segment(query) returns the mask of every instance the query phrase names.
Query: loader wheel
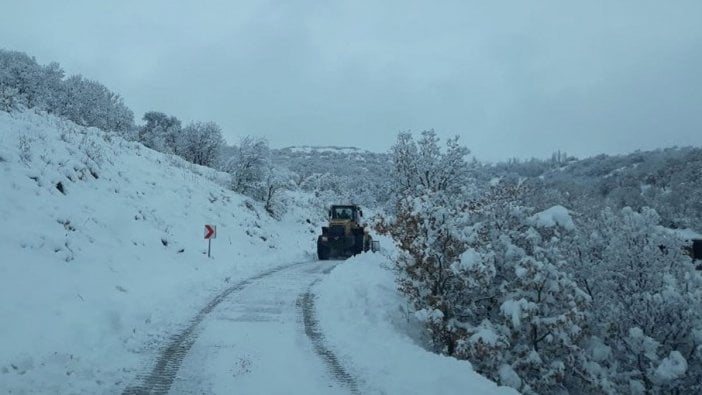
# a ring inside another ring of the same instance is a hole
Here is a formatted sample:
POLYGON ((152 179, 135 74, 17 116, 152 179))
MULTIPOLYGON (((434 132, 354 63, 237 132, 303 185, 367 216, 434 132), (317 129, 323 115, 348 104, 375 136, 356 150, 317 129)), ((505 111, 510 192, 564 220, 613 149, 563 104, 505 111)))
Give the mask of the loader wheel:
POLYGON ((364 250, 364 237, 361 233, 361 235, 355 237, 355 241, 354 245, 352 249, 353 255, 361 254, 364 250))
POLYGON ((330 255, 330 247, 326 245, 322 242, 321 237, 321 235, 318 239, 317 246, 317 251, 318 259, 321 260, 328 260, 330 255))

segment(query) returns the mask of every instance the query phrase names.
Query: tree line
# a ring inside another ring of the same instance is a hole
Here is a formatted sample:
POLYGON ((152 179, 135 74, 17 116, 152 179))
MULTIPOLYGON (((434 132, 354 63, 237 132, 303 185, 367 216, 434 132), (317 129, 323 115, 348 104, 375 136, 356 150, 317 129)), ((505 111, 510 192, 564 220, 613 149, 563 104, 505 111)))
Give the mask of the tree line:
POLYGON ((65 73, 56 61, 46 65, 39 65, 34 58, 22 52, 0 49, 0 110, 9 111, 25 108, 36 108, 68 119, 82 126, 91 126, 106 130, 126 133, 134 128, 133 113, 124 103, 123 98, 96 81, 87 79, 80 75, 75 75, 65 78, 65 73))
POLYGON ((142 116, 143 125, 136 125, 134 114, 125 104, 123 98, 100 83, 78 75, 66 76, 64 71, 56 61, 46 65, 39 64, 36 59, 22 52, 0 49, 0 111, 10 112, 31 109, 44 112, 65 118, 79 125, 117 133, 128 139, 140 142, 147 147, 163 153, 177 155, 194 164, 211 167, 230 173, 232 177, 230 188, 261 201, 268 212, 274 215, 280 215, 284 209, 279 192, 288 181, 281 176, 286 171, 274 171, 269 147, 266 140, 245 136, 238 145, 227 147, 220 128, 215 122, 193 122, 185 125, 175 116, 156 111, 148 111, 142 116))

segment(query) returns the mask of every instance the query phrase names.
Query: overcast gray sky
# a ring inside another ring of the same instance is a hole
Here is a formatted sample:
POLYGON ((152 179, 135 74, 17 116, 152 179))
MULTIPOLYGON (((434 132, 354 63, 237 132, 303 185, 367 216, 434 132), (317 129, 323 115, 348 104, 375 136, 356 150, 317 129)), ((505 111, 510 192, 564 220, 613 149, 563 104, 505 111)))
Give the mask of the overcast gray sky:
POLYGON ((601 153, 618 153, 676 145, 702 145, 702 0, 632 1, 331 1, 309 0, 298 1, 34 0, 2 0, 0 7, 0 47, 27 52, 41 63, 58 61, 68 74, 80 74, 99 81, 122 95, 139 120, 146 110, 162 111, 184 120, 217 121, 230 144, 247 134, 267 137, 273 147, 293 145, 351 145, 383 153, 392 145, 398 131, 434 128, 443 138, 457 134, 478 158, 492 160, 513 157, 546 157, 558 149, 581 157, 601 153))

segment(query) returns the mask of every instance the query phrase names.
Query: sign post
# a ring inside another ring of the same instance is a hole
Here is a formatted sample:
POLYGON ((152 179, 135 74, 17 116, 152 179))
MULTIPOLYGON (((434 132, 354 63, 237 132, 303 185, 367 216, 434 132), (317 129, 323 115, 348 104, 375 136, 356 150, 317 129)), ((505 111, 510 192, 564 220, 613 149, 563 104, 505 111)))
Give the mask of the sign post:
POLYGON ((215 238, 216 238, 216 227, 217 226, 205 224, 205 229, 204 238, 209 241, 208 242, 208 258, 212 257, 211 256, 211 240, 215 238))

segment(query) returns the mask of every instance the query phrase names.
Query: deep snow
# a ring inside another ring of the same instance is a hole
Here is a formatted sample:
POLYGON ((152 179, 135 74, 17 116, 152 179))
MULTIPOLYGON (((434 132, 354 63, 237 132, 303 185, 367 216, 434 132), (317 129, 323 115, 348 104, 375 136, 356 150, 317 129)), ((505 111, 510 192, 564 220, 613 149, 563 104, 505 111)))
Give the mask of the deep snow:
MULTIPOLYGON (((0 318, 0 393, 70 394, 120 393, 155 356, 170 336, 182 328, 211 298, 232 283, 282 264, 313 260, 315 238, 323 213, 308 195, 290 194, 290 212, 280 221, 269 218, 257 204, 226 189, 227 175, 152 150, 93 128, 84 128, 46 114, 0 112, 0 222, 0 318), (217 225, 218 236, 212 243, 213 258, 206 257, 207 244, 203 237, 205 223, 217 225)), ((412 326, 401 313, 402 299, 396 292, 385 256, 366 254, 341 263, 314 288, 319 321, 327 343, 343 360, 368 393, 406 394, 445 393, 513 393, 474 373, 468 363, 426 352, 409 336, 412 326)), ((214 394, 229 392, 223 381, 212 385, 214 394)), ((266 332, 250 344, 267 344, 266 332)), ((228 356, 220 350, 217 361, 226 361, 228 356)), ((299 383, 298 388, 311 388, 309 383, 299 383)), ((255 380, 247 388, 256 389, 255 380)))
POLYGON ((341 357, 346 360, 350 370, 356 373, 363 380, 362 393, 376 394, 517 394, 512 388, 501 387, 474 372, 469 362, 428 352, 418 344, 413 316, 407 313, 405 302, 397 290, 390 262, 384 254, 364 254, 349 259, 339 265, 314 289, 318 296, 317 306, 320 323, 333 350, 341 357))

